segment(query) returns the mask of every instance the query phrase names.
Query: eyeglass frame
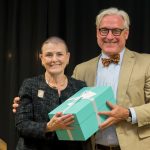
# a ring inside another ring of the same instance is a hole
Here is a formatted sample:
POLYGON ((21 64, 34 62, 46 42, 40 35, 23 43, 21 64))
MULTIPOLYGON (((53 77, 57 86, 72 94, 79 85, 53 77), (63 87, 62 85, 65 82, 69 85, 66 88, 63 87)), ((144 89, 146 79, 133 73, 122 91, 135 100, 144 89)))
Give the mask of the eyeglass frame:
POLYGON ((119 28, 107 29, 109 28, 99 28, 100 35, 105 36, 107 36, 110 30, 111 32, 114 36, 120 36, 124 29, 125 31, 126 28, 121 29, 119 28), (107 30, 107 33, 105 34, 103 34, 101 30, 104 29, 105 29, 105 33, 107 30), (119 31, 119 34, 114 34, 114 31, 117 30, 119 31))

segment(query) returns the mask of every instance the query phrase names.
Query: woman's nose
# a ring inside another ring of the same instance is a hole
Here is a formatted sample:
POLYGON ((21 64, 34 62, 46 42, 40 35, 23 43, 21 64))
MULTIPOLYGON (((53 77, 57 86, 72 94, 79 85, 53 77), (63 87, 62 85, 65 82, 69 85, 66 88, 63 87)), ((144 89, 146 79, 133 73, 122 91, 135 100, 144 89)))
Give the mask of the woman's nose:
POLYGON ((52 61, 56 61, 57 60, 57 56, 55 55, 52 56, 52 61))

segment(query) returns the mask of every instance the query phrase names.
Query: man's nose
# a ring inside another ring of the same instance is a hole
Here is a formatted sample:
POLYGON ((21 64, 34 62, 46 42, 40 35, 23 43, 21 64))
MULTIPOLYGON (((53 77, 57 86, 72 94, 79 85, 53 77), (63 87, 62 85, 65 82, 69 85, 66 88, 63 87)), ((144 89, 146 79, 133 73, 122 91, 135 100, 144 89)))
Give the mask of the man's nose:
POLYGON ((106 37, 109 39, 115 38, 114 37, 114 36, 111 30, 110 29, 106 37))

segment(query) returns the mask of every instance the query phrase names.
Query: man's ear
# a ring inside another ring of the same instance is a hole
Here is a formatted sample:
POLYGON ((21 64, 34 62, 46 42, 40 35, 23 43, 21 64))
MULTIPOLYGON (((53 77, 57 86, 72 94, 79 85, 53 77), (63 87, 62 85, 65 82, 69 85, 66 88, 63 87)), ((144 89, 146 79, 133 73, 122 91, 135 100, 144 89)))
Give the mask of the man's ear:
POLYGON ((125 31, 125 38, 127 41, 129 34, 129 30, 125 31))

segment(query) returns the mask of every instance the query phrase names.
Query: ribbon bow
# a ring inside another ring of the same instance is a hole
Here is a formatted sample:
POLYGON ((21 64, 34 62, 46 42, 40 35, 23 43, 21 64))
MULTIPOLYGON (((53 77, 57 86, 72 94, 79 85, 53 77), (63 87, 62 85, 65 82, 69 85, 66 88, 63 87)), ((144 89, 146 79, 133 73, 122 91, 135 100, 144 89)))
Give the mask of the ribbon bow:
POLYGON ((120 55, 119 54, 115 54, 117 55, 114 55, 109 58, 101 58, 103 66, 106 67, 108 67, 111 63, 118 64, 118 63, 120 59, 120 55))

